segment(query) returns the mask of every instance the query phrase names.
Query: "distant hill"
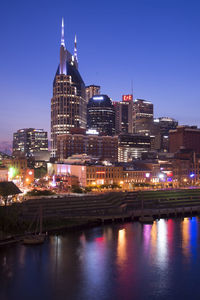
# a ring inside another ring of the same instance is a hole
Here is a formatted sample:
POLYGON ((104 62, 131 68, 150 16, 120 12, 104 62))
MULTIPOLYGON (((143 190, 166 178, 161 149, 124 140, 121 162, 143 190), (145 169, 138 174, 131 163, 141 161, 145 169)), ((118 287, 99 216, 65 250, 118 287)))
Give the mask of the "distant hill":
POLYGON ((4 152, 2 153, 10 155, 12 154, 12 143, 7 141, 1 141, 0 144, 0 152, 4 152))

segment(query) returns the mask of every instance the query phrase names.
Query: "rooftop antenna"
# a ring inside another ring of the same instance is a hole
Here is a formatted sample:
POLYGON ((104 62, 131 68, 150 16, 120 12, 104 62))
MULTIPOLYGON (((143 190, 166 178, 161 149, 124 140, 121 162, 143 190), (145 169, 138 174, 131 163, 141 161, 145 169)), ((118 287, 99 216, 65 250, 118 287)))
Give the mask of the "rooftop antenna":
POLYGON ((133 78, 131 81, 131 93, 133 97, 133 78))

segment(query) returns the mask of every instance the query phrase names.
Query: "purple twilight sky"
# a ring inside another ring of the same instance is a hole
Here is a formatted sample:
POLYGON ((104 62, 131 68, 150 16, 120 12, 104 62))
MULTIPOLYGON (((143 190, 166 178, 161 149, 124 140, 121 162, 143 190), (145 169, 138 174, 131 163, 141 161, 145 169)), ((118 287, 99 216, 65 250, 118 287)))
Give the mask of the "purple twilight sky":
POLYGON ((0 99, 1 103, 0 116, 0 141, 11 141, 13 132, 21 128, 29 127, 42 128, 49 131, 50 125, 50 100, 52 96, 52 83, 59 61, 59 55, 61 20, 63 15, 65 22, 65 41, 68 49, 73 52, 73 42, 75 33, 77 34, 78 46, 79 70, 86 84, 97 84, 102 86, 101 91, 109 96, 114 100, 120 100, 122 95, 131 92, 131 81, 133 81, 134 98, 141 98, 150 100, 154 103, 155 116, 167 116, 176 118, 182 124, 200 125, 199 111, 200 111, 200 21, 199 15, 200 2, 192 0, 154 0, 94 1, 40 0, 20 1, 13 1, 1 2, 0 25, 1 31, 0 64, 0 99))

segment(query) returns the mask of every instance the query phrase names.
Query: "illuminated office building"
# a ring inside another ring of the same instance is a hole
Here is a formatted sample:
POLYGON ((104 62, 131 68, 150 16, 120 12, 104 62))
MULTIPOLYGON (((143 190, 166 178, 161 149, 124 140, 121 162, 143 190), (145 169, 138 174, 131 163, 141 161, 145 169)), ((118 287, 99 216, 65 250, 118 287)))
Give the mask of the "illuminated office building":
POLYGON ((159 128, 160 140, 160 150, 164 152, 168 152, 169 150, 169 131, 175 129, 178 125, 178 121, 175 120, 175 119, 167 117, 161 117, 159 118, 155 118, 154 120, 154 124, 157 125, 158 130, 159 128))
POLYGON ((133 132, 135 133, 142 134, 146 134, 150 135, 150 127, 153 122, 153 104, 149 101, 148 101, 141 99, 135 99, 133 103, 133 132))
POLYGON ((142 153, 147 152, 151 149, 151 137, 149 136, 134 134, 121 134, 119 135, 118 144, 118 161, 121 162, 130 162, 135 159, 141 159, 142 155, 142 153))
POLYGON ((87 105, 85 95, 85 85, 83 80, 78 70, 77 45, 77 40, 75 35, 74 56, 67 50, 65 46, 64 33, 64 22, 62 19, 61 45, 60 48, 60 62, 54 79, 53 86, 53 97, 51 100, 51 153, 52 157, 56 157, 57 143, 57 136, 61 134, 65 134, 70 132, 70 129, 77 128, 86 128, 87 109, 87 105))
POLYGON ((113 102, 115 110, 115 126, 116 132, 117 134, 122 133, 132 133, 133 131, 133 96, 131 95, 123 95, 122 98, 123 101, 117 101, 113 102))
POLYGON ((48 139, 47 132, 46 132, 42 129, 27 128, 25 129, 21 129, 17 131, 17 132, 13 134, 13 155, 16 157, 34 157, 39 154, 41 155, 48 152, 48 139))
POLYGON ((90 129, 96 129, 99 134, 102 135, 109 135, 111 136, 115 134, 115 112, 114 107, 110 98, 106 95, 97 95, 90 98, 90 99, 87 106, 87 128, 90 129))

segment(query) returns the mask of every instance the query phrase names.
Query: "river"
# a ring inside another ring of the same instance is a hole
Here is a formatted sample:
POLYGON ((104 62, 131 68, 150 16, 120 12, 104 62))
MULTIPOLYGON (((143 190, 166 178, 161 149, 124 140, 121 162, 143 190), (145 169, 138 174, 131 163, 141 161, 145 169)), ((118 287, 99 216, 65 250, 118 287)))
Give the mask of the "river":
POLYGON ((162 220, 155 221, 153 225, 143 225, 138 222, 108 225, 56 236, 50 236, 43 245, 33 246, 16 245, 0 249, 0 300, 6 300, 16 299, 25 300, 56 299, 60 300, 65 299, 73 300, 118 299, 128 300, 165 299, 175 300, 180 299, 200 299, 200 220, 196 217, 191 218, 162 220))

